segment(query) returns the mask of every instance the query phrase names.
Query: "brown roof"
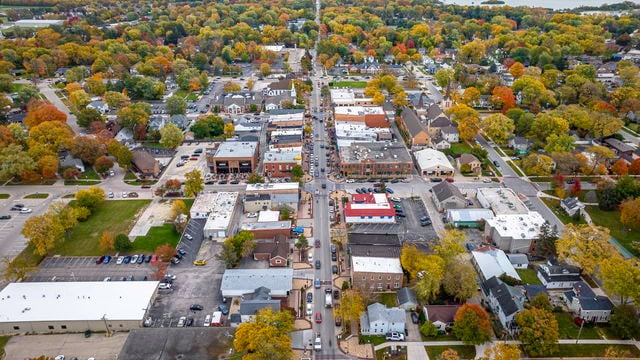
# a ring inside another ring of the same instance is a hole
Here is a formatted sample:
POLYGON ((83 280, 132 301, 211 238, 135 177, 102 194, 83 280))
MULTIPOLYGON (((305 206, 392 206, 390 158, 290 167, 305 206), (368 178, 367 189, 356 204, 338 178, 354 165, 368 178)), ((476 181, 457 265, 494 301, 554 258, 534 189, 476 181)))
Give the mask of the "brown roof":
POLYGON ((459 157, 459 160, 460 164, 468 164, 472 162, 479 162, 479 160, 473 154, 465 153, 459 157))
POLYGON ((272 240, 257 242, 254 250, 254 254, 269 254, 270 258, 271 259, 279 256, 286 259, 288 255, 289 251, 289 242, 287 237, 282 235, 278 235, 272 240))
POLYGON ((283 79, 272 83, 267 87, 271 90, 290 90, 291 88, 291 79, 283 79))
POLYGON ((150 154, 146 151, 140 150, 134 150, 132 153, 133 157, 132 162, 137 169, 144 170, 153 169, 155 165, 157 160, 150 154))
POLYGON ((444 323, 453 323, 455 314, 460 307, 460 305, 425 305, 427 319, 431 322, 440 321, 444 323))

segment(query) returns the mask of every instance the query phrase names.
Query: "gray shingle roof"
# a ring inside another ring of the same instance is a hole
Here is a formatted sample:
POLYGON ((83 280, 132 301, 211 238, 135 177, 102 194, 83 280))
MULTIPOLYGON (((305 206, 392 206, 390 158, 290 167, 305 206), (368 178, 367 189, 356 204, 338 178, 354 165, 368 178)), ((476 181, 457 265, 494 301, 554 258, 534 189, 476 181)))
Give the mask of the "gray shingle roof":
POLYGON ((415 111, 407 107, 405 107, 401 113, 401 117, 408 131, 412 137, 415 136, 424 130, 424 129, 415 111))
POLYGON ((367 312, 370 322, 381 321, 385 321, 391 323, 404 323, 406 319, 405 310, 398 308, 388 308, 384 305, 379 303, 375 303, 367 306, 367 312))
POLYGON ((509 286, 500 280, 494 277, 484 282, 483 285, 486 293, 490 293, 497 301, 505 316, 509 316, 521 310, 522 310, 522 305, 514 300, 515 295, 521 290, 518 288, 509 286))
POLYGON ((464 199, 464 197, 460 191, 457 187, 448 182, 444 181, 437 184, 432 188, 433 195, 441 202, 454 196, 464 199))
POLYGON ((404 288, 399 289, 396 294, 398 304, 401 305, 409 303, 412 303, 417 304, 417 298, 415 293, 412 289, 407 287, 402 287, 404 288))

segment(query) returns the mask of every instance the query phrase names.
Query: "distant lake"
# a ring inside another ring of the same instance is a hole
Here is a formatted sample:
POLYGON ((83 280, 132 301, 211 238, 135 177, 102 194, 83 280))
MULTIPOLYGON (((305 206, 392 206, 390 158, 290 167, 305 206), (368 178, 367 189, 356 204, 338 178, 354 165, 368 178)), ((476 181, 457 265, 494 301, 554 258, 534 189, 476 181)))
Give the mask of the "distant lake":
MULTIPOLYGON (((569 9, 584 6, 600 6, 604 4, 615 4, 625 2, 622 0, 550 0, 503 0, 505 5, 516 6, 523 6, 540 7, 556 9, 569 9)), ((469 5, 481 5, 482 0, 442 0, 442 2, 446 4, 469 5)), ((640 0, 630 0, 635 3, 640 3, 640 0)))

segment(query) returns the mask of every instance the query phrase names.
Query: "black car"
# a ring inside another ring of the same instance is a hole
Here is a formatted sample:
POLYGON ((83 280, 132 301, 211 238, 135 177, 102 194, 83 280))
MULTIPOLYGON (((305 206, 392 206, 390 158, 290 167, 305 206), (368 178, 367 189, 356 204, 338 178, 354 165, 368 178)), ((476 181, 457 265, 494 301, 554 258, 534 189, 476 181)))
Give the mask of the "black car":
POLYGON ((124 265, 125 264, 129 264, 131 260, 131 256, 125 256, 123 260, 124 265))
POLYGON ((207 181, 206 180, 205 185, 214 185, 215 183, 215 181, 211 180, 207 181))
POLYGON ((361 189, 359 188, 358 187, 355 191, 357 192, 355 193, 362 194, 363 193, 361 189))
POLYGON ((333 291, 333 298, 335 299, 339 299, 340 295, 340 291, 336 289, 336 290, 333 291))
POLYGON ((0 218, 0 220, 6 220, 11 219, 11 215, 1 215, 0 218))
POLYGON ((372 188, 368 188, 367 191, 369 193, 373 193, 376 191, 372 188))
POLYGON ((337 255, 334 251, 332 254, 331 252, 331 257, 332 261, 337 261, 337 255))
POLYGON ((190 310, 194 311, 198 311, 203 310, 203 306, 199 304, 194 304, 190 306, 190 310))
POLYGON ((144 260, 145 263, 149 263, 151 261, 152 257, 152 255, 147 255, 144 260))
POLYGON ((127 281, 133 281, 134 279, 135 278, 131 275, 130 274, 127 278, 127 281))
POLYGON ((415 312, 411 312, 411 317, 412 323, 417 324, 418 324, 419 320, 418 316, 415 312))
POLYGON ((228 183, 230 184, 235 184, 233 185, 238 184, 239 184, 239 181, 237 180, 233 180, 228 183))
POLYGON ((397 179, 393 179, 389 181, 392 183, 394 183, 394 184, 399 182, 399 180, 397 179))
POLYGON ((338 274, 338 266, 336 265, 332 265, 332 273, 334 274, 338 274))
POLYGON ((143 258, 145 258, 144 254, 140 254, 138 258, 136 263, 138 264, 142 264, 143 263, 145 259, 143 258))
POLYGON ((320 269, 321 268, 321 264, 320 260, 316 260, 315 263, 315 267, 316 269, 320 269))
POLYGON ((313 293, 311 292, 307 292, 307 296, 306 300, 308 304, 309 303, 313 302, 313 293))
POLYGON ((221 180, 217 183, 221 185, 227 184, 227 181, 225 180, 221 180))
POLYGON ((442 179, 440 178, 431 178, 430 181, 433 182, 442 182, 442 179))
POLYGON ((403 213, 396 213, 396 216, 399 217, 405 218, 407 216, 403 213))
POLYGON ((326 189, 327 187, 326 183, 322 183, 321 187, 323 188, 321 189, 326 189))
POLYGON ((193 326, 194 319, 190 317, 186 319, 185 326, 189 326, 187 327, 193 326))
POLYGON ((21 211, 22 209, 22 207, 12 206, 10 209, 10 211, 21 211))

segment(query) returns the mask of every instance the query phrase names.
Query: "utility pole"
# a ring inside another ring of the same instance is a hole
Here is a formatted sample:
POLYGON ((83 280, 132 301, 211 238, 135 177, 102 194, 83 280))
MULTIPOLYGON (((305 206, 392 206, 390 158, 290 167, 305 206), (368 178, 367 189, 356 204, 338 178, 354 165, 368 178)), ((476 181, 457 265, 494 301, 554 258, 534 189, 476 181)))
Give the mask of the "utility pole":
POLYGON ((110 337, 112 334, 110 329, 109 328, 106 317, 106 315, 105 313, 101 319, 104 321, 105 327, 107 331, 107 337, 110 337))

